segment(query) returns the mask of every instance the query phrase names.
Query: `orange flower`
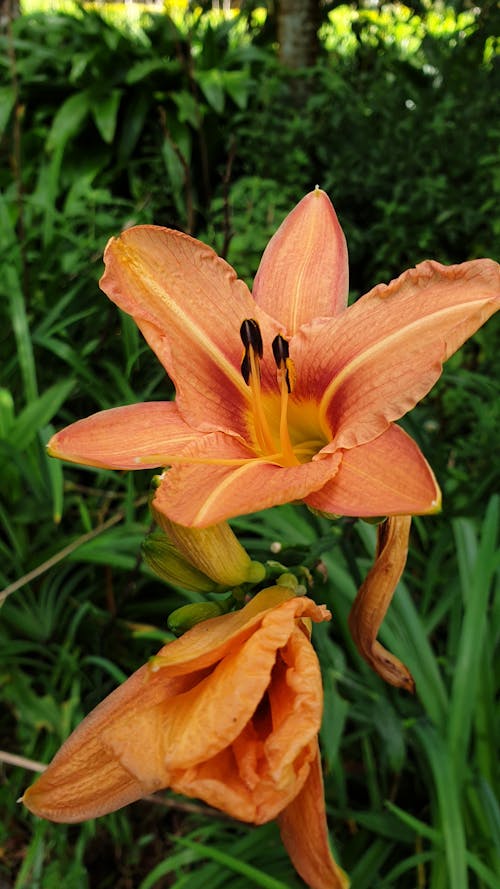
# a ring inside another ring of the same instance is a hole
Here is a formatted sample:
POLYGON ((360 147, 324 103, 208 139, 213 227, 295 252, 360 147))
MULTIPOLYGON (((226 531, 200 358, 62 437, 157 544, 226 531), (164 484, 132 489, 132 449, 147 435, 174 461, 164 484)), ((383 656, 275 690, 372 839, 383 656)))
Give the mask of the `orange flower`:
POLYGON ((105 252, 106 271, 100 286, 123 310, 131 314, 176 386, 176 402, 138 404, 101 412, 58 433, 49 444, 49 453, 72 462, 122 469, 170 466, 156 493, 153 507, 172 521, 190 527, 206 527, 230 517, 298 499, 325 513, 368 516, 430 513, 440 508, 440 492, 432 472, 415 442, 393 423, 416 405, 438 379, 444 361, 500 307, 499 265, 487 259, 449 267, 428 260, 386 285, 377 286, 347 309, 347 253, 345 240, 328 196, 318 189, 306 196, 285 220, 264 253, 251 294, 232 268, 207 246, 179 232, 151 226, 135 226, 109 242, 105 252))
POLYGON ((347 889, 348 880, 334 861, 329 850, 317 737, 322 717, 322 690, 320 668, 309 638, 310 621, 330 620, 329 610, 278 585, 262 591, 240 611, 205 621, 162 649, 150 665, 143 666, 84 720, 62 747, 46 771, 25 794, 22 801, 35 814, 58 822, 75 822, 109 813, 154 791, 169 787, 180 793, 199 798, 238 819, 259 825, 277 817, 282 830, 283 840, 296 869, 312 889, 347 889))

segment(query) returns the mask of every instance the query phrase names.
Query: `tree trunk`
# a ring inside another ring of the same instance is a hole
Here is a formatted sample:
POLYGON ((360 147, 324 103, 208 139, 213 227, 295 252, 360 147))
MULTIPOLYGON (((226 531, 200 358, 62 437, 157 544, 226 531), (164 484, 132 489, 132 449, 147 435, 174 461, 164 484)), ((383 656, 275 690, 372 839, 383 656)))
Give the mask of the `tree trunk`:
POLYGON ((316 62, 319 46, 317 32, 320 23, 319 0, 279 0, 278 11, 278 40, 280 48, 280 60, 284 66, 293 69, 311 66, 316 62))
POLYGON ((0 0, 0 22, 2 31, 7 30, 7 23, 18 17, 20 13, 19 4, 19 0, 0 0))

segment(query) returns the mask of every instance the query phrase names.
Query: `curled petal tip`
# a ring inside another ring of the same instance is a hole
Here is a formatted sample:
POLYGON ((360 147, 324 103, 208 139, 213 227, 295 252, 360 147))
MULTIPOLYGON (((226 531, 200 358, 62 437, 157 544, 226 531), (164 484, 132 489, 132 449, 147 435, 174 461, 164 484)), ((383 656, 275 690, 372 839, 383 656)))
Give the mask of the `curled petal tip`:
POLYGON ((393 686, 403 688, 410 692, 414 691, 414 681, 408 668, 396 657, 385 649, 377 640, 377 634, 392 599, 406 562, 411 521, 411 516, 396 516, 385 520, 378 528, 377 551, 375 562, 359 590, 349 615, 348 621, 352 636, 360 654, 381 678, 393 686))
POLYGON ((434 501, 433 501, 431 509, 429 510, 429 514, 439 514, 442 510, 442 493, 439 487, 437 487, 437 495, 434 501))
POLYGON ((53 457, 58 457, 55 439, 57 438, 54 435, 49 441, 46 446, 46 452, 48 456, 53 457))
POLYGON ((404 689, 411 694, 415 694, 415 683, 412 675, 406 666, 396 657, 389 652, 380 643, 375 642, 367 653, 364 654, 365 658, 382 679, 395 687, 404 689))

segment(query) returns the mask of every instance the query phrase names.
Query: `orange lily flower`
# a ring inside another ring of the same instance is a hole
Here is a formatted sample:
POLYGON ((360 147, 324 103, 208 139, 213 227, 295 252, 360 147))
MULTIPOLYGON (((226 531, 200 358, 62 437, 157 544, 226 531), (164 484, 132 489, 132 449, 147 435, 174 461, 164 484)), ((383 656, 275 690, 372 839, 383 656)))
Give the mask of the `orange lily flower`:
POLYGON ((61 430, 49 443, 49 453, 62 459, 94 466, 122 469, 169 466, 153 500, 155 509, 172 521, 189 527, 206 527, 231 517, 298 499, 328 514, 386 516, 429 513, 440 509, 440 492, 433 473, 415 442, 395 422, 416 405, 441 375, 442 363, 500 307, 500 266, 486 258, 448 267, 428 260, 386 285, 377 286, 347 309, 348 274, 346 241, 327 195, 318 189, 307 195, 287 217, 266 248, 251 293, 230 266, 205 245, 179 232, 152 226, 137 226, 110 240, 105 251, 106 270, 100 286, 120 308, 131 314, 176 386, 176 402, 137 404, 101 412, 61 430))
POLYGON ((322 691, 320 667, 310 640, 310 621, 318 622, 331 619, 328 609, 277 585, 262 591, 241 610, 199 623, 180 638, 164 646, 150 664, 142 667, 98 706, 65 742, 48 768, 26 792, 22 801, 34 814, 59 822, 76 822, 106 814, 164 787, 200 799, 240 820, 258 824, 277 818, 282 831, 283 841, 298 872, 312 889, 347 889, 348 879, 336 864, 329 849, 317 737, 322 717, 322 691))

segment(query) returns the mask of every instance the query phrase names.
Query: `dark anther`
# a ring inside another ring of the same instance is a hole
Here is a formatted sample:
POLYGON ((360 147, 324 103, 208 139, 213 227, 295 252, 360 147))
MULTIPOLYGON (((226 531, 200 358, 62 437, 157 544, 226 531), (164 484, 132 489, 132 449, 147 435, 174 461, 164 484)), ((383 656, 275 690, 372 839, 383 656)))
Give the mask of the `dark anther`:
POLYGON ((248 351, 248 347, 246 347, 244 356, 241 365, 241 372, 244 380, 247 385, 249 385, 250 377, 250 370, 251 372, 250 361, 248 351))
POLYGON ((272 342, 272 348, 275 362, 279 371, 284 372, 284 376, 288 392, 291 393, 295 382, 295 374, 293 362, 289 357, 289 345, 287 340, 280 335, 277 335, 272 342))
POLYGON ((289 356, 289 348, 288 341, 284 339, 281 335, 277 335, 272 342, 272 348, 275 361, 278 368, 283 368, 286 366, 286 362, 289 356))
POLYGON ((246 353, 251 346, 259 358, 262 358, 263 354, 263 341, 258 323, 253 319, 245 319, 240 328, 240 334, 246 353))

